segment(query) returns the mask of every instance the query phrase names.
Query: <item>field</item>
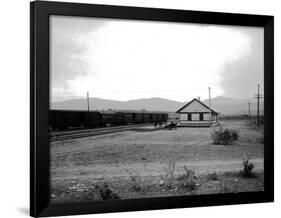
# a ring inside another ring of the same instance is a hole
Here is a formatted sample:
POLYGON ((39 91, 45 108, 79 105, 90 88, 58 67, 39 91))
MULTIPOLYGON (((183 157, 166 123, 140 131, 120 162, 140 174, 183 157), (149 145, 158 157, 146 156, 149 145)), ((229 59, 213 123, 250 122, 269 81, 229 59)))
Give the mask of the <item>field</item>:
POLYGON ((221 126, 239 130, 240 139, 231 145, 214 145, 210 136, 212 131, 220 127, 204 128, 179 128, 175 130, 160 129, 156 131, 148 131, 143 127, 136 131, 128 131, 69 140, 51 142, 51 198, 53 202, 66 202, 85 201, 120 198, 129 198, 152 197, 175 195, 188 195, 232 192, 259 191, 263 190, 263 161, 264 147, 262 129, 257 129, 251 125, 248 120, 221 121, 221 126), (245 178, 239 174, 243 167, 243 155, 246 153, 250 154, 250 160, 255 166, 254 170, 255 176, 251 178, 245 178))

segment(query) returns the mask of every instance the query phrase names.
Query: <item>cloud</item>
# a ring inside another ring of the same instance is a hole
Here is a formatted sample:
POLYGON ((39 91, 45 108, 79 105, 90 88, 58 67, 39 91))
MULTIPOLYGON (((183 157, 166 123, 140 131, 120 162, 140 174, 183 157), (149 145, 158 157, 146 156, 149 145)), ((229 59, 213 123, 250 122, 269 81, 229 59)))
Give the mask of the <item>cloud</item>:
POLYGON ((260 83, 261 85, 261 90, 263 90, 264 74, 264 61, 263 32, 263 28, 252 28, 248 27, 240 30, 241 33, 247 36, 250 40, 250 50, 245 55, 234 61, 229 63, 226 63, 223 68, 222 78, 221 82, 221 86, 224 91, 224 95, 238 98, 253 97, 257 90, 257 84, 260 83))
MULTIPOLYGON (((230 95, 237 94, 235 85, 231 82, 240 80, 238 75, 247 73, 249 68, 256 64, 255 51, 255 46, 252 38, 256 35, 244 27, 173 23, 165 22, 133 21, 111 19, 59 18, 53 19, 52 36, 53 40, 52 47, 52 95, 56 98, 70 96, 84 96, 87 91, 92 92, 90 96, 119 100, 125 100, 137 98, 162 97, 182 101, 199 96, 203 99, 208 97, 208 86, 212 86, 212 97, 224 94, 230 95)), ((240 91, 245 92, 246 87, 240 91)))
POLYGON ((51 16, 50 23, 50 28, 51 32, 50 36, 51 53, 50 51, 51 69, 51 81, 52 93, 56 95, 65 95, 67 88, 67 81, 71 80, 78 76, 84 76, 88 74, 88 70, 91 64, 88 57, 88 43, 90 33, 96 30, 102 26, 106 25, 106 22, 98 20, 94 20, 89 18, 69 17, 65 16, 51 16))

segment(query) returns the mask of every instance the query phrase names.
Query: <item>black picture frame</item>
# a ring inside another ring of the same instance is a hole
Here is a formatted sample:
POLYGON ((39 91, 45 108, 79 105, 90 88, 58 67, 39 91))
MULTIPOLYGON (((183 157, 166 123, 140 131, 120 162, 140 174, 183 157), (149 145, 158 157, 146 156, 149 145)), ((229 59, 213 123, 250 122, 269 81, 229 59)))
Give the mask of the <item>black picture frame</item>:
POLYGON ((255 203, 266 202, 273 202, 274 198, 274 16, 238 14, 230 13, 207 12, 180 10, 116 6, 71 3, 53 2, 35 1, 30 3, 30 215, 35 217, 42 216, 51 216, 98 213, 132 211, 177 208, 221 205, 255 203), (49 15, 62 15, 88 17, 111 18, 155 21, 182 22, 227 25, 252 26, 264 28, 264 135, 264 141, 265 145, 264 150, 264 192, 219 194, 211 195, 182 196, 126 200, 100 201, 84 203, 49 204, 49 135, 48 122, 49 100, 49 15))

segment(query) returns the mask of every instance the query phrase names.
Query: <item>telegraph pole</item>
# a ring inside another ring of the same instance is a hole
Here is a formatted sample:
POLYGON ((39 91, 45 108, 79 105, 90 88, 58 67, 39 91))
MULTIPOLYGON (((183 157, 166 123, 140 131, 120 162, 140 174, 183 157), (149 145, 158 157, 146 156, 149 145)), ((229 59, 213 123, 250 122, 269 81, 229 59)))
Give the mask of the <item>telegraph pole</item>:
POLYGON ((260 100, 262 97, 260 93, 260 84, 258 84, 258 94, 256 94, 255 98, 257 98, 257 127, 259 127, 260 123, 260 116, 259 109, 260 105, 259 107, 260 101, 260 100))
POLYGON ((211 128, 211 89, 212 88, 208 87, 209 93, 209 124, 211 128))
POLYGON ((248 112, 249 120, 251 117, 251 104, 252 103, 248 102, 248 112))
POLYGON ((87 92, 87 105, 88 113, 90 111, 89 98, 89 92, 87 92))

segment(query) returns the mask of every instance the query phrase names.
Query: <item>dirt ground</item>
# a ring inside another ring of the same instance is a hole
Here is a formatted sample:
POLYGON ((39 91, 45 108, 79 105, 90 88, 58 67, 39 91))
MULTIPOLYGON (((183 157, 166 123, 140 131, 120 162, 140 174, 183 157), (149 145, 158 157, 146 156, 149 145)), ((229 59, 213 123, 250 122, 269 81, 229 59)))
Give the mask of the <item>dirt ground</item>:
POLYGON ((255 128, 249 124, 248 120, 221 121, 223 127, 239 130, 240 139, 232 145, 214 145, 210 136, 211 132, 218 127, 206 128, 179 128, 175 130, 139 131, 129 131, 70 140, 51 142, 51 181, 52 199, 56 202, 66 201, 97 200, 105 182, 113 189, 117 191, 122 198, 136 198, 136 197, 191 194, 222 193, 229 189, 234 192, 249 191, 260 191, 263 187, 263 158, 264 148, 262 130, 255 128), (169 189, 162 187, 162 178, 167 172, 168 166, 171 161, 175 163, 174 176, 179 176, 185 173, 184 167, 194 171, 196 176, 196 189, 186 191, 181 184, 169 189), (255 166, 254 170, 257 176, 253 178, 243 178, 237 174, 242 168, 242 159, 245 152, 251 155, 251 161, 255 166), (141 192, 130 191, 131 183, 136 184, 133 178, 138 178, 137 186, 146 187, 141 192), (215 172, 220 176, 214 181, 205 179, 209 174, 215 172))

